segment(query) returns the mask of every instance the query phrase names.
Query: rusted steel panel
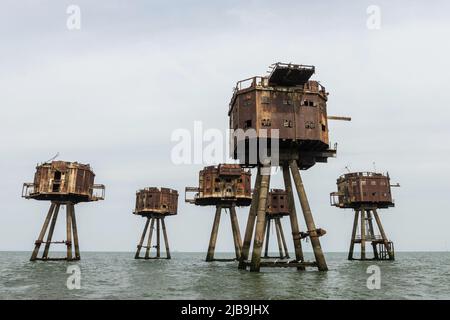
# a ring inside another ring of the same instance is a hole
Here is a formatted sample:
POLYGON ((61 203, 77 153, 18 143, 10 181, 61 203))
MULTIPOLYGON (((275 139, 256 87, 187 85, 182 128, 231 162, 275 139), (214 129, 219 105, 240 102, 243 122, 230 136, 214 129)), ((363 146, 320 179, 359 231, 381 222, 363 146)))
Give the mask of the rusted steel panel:
MULTIPOLYGON (((292 159, 292 152, 296 155, 301 169, 306 169, 318 162, 326 162, 328 157, 334 156, 335 150, 330 149, 329 144, 327 113, 327 106, 328 94, 325 89, 318 81, 308 80, 314 71, 314 66, 307 66, 277 63, 273 67, 272 74, 268 77, 255 77, 237 82, 230 104, 229 114, 230 120, 230 129, 241 129, 245 131, 253 128, 256 132, 256 138, 249 138, 260 140, 271 135, 271 129, 279 129, 280 161, 292 159)), ((235 146, 231 151, 234 159, 239 159, 243 163, 248 164, 249 158, 237 153, 237 144, 249 137, 232 137, 235 146)))
POLYGON ((25 183, 23 197, 37 200, 64 201, 76 203, 81 202, 86 202, 100 200, 104 199, 104 185, 94 185, 95 175, 89 165, 76 162, 56 161, 49 163, 44 163, 37 166, 34 178, 34 183, 25 183), (101 190, 101 195, 94 194, 94 190, 101 190))
POLYGON ((305 84, 314 73, 316 68, 313 66, 301 65, 287 64, 278 62, 271 66, 272 70, 268 78, 270 85, 295 86, 301 85, 305 84))
POLYGON ((252 196, 251 193, 251 174, 249 170, 246 170, 239 165, 233 164, 221 164, 218 166, 208 166, 199 172, 199 189, 188 187, 186 189, 187 193, 193 190, 198 190, 193 199, 194 200, 186 199, 186 202, 192 202, 197 205, 205 206, 212 205, 229 205, 234 204, 240 206, 246 206, 250 205, 252 196))
POLYGON ((242 172, 242 170, 240 166, 239 165, 235 165, 219 164, 218 167, 218 175, 221 176, 234 176, 238 177, 241 176, 242 172))
POLYGON ((281 189, 272 189, 269 193, 267 205, 267 214, 270 216, 287 216, 290 214, 289 212, 288 195, 286 191, 281 189))
POLYGON ((136 192, 136 202, 135 209, 133 213, 138 215, 145 216, 153 216, 162 215, 166 216, 171 215, 176 215, 178 207, 178 192, 179 191, 167 188, 163 188, 149 187, 136 192))
POLYGON ((366 206, 378 208, 394 207, 391 191, 390 179, 389 175, 384 175, 380 173, 368 172, 356 172, 343 175, 337 179, 338 191, 331 193, 331 204, 338 207, 345 208, 358 208, 362 206, 366 206))

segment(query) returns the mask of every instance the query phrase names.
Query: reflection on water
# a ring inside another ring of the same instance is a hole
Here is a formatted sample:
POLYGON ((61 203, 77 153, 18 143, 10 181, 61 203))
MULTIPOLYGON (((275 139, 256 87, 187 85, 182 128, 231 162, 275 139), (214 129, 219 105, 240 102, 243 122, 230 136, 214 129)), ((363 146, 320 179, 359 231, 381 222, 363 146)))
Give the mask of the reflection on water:
MULTIPOLYGON (((173 253, 173 260, 133 260, 134 253, 83 253, 82 260, 77 262, 29 262, 29 252, 0 252, 0 299, 7 299, 450 299, 450 253, 396 253, 396 262, 384 261, 375 263, 381 268, 381 290, 369 290, 366 285, 367 278, 371 275, 366 273, 367 269, 374 262, 346 261, 346 253, 328 253, 326 256, 330 272, 320 272, 311 269, 305 272, 299 272, 294 269, 265 269, 260 273, 254 273, 238 270, 236 262, 221 262, 205 263, 203 253, 173 253), (69 276, 66 272, 67 266, 77 264, 81 270, 81 290, 69 290, 65 284, 69 276)), ((218 254, 219 258, 233 255, 218 254)))

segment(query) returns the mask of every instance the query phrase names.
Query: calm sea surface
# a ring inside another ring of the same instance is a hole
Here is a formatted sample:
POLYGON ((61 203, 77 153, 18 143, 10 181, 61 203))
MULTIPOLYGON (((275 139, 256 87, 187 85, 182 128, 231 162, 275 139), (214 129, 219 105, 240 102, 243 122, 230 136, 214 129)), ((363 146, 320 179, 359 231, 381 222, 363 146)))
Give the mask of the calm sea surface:
MULTIPOLYGON (((397 253, 395 262, 384 261, 375 263, 381 268, 381 289, 369 290, 366 284, 370 274, 366 274, 367 269, 373 262, 346 261, 346 253, 326 253, 330 272, 319 272, 312 269, 305 272, 298 272, 292 269, 265 269, 260 273, 252 273, 238 270, 235 262, 220 262, 208 263, 204 262, 205 253, 173 253, 173 260, 133 260, 134 253, 104 253, 82 252, 82 260, 74 263, 60 262, 28 262, 30 252, 0 252, 0 299, 450 299, 450 253, 397 253), (79 265, 81 272, 81 289, 69 290, 65 284, 69 276, 66 272, 69 265, 79 265)), ((232 254, 216 254, 216 257, 228 257, 232 254)))

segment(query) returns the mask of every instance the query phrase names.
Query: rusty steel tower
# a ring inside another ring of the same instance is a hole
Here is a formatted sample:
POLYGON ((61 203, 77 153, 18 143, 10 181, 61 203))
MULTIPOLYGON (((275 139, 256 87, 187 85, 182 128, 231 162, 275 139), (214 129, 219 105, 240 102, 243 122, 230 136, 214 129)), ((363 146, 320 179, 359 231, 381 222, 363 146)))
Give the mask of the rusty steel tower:
POLYGON ((273 222, 276 232, 279 256, 275 258, 286 259, 290 259, 285 238, 284 233, 281 222, 281 219, 286 216, 289 216, 289 212, 288 195, 285 190, 277 189, 273 189, 269 191, 267 202, 266 217, 266 235, 264 241, 265 243, 264 258, 273 258, 269 256, 269 244, 271 223, 273 222))
POLYGON ((277 63, 270 67, 269 75, 264 77, 259 76, 240 81, 236 85, 229 107, 229 119, 230 129, 234 131, 231 137, 231 152, 234 159, 238 159, 243 166, 257 167, 257 175, 245 233, 239 268, 258 272, 262 266, 271 267, 296 267, 300 270, 308 266, 315 267, 322 271, 329 270, 318 238, 325 233, 316 227, 299 170, 307 170, 317 162, 327 162, 327 158, 335 156, 336 150, 330 147, 328 137, 328 119, 351 120, 344 117, 327 117, 327 109, 328 91, 317 81, 309 79, 315 72, 315 66, 277 63), (260 261, 266 223, 266 209, 270 186, 271 170, 272 166, 282 166, 284 185, 288 198, 289 214, 295 251, 295 259, 291 261, 260 261), (302 235, 300 231, 294 201, 294 196, 291 181, 291 173, 301 205, 307 230, 303 233, 311 240, 315 261, 309 262, 304 260, 301 244, 302 235), (249 254, 253 238, 253 252, 249 254), (273 162, 274 157, 278 158, 278 163, 273 162))
POLYGON ((251 174, 249 170, 243 169, 240 165, 230 164, 221 164, 217 166, 208 166, 199 172, 199 187, 186 187, 185 192, 185 201, 199 206, 215 206, 216 210, 210 238, 206 261, 227 261, 240 259, 242 247, 242 242, 235 206, 248 206, 251 202, 251 174), (229 211, 235 250, 235 255, 236 259, 215 259, 214 256, 221 214, 223 210, 229 211), (188 198, 188 193, 195 193, 193 198, 188 198))
POLYGON ((395 259, 393 242, 388 239, 385 232, 378 214, 377 209, 381 209, 393 207, 394 203, 391 192, 391 187, 400 185, 391 185, 389 174, 384 175, 379 173, 369 172, 356 172, 342 175, 337 180, 338 191, 330 194, 331 205, 341 208, 347 209, 348 208, 353 209, 355 213, 350 246, 348 260, 393 260, 395 259), (373 257, 369 259, 366 253, 366 242, 371 243, 373 251, 373 257), (360 258, 354 258, 354 248, 355 244, 361 245, 360 258), (373 216, 379 231, 377 235, 374 226, 373 216), (358 224, 360 227, 360 234, 357 234, 358 224))
POLYGON ((82 202, 89 202, 103 200, 105 189, 104 185, 93 184, 95 175, 89 165, 75 162, 54 161, 37 165, 33 183, 24 183, 21 196, 27 199, 32 199, 44 201, 50 201, 51 205, 38 238, 35 242, 35 247, 30 260, 62 260, 71 261, 80 259, 80 255, 77 226, 75 212, 75 204, 82 202), (53 234, 60 209, 65 206, 66 212, 66 228, 67 240, 59 241, 52 241, 53 234), (67 253, 65 258, 49 258, 50 244, 65 244, 67 248, 67 253), (38 257, 39 250, 42 244, 46 244, 41 258, 38 257), (48 228, 48 233, 45 242, 44 239, 48 228), (74 253, 72 249, 74 245, 74 253))
POLYGON ((175 190, 167 188, 161 188, 151 187, 140 190, 136 192, 136 204, 133 214, 146 218, 146 223, 135 254, 135 259, 160 259, 161 257, 160 247, 161 237, 161 226, 162 228, 166 252, 166 259, 171 259, 167 233, 165 223, 165 217, 175 215, 177 214, 178 199, 178 192, 175 190), (156 245, 152 246, 153 231, 156 226, 156 245), (155 248, 156 252, 155 256, 151 258, 151 248, 155 248), (142 248, 146 249, 144 257, 139 256, 142 248), (144 243, 147 232, 148 232, 147 243, 145 247, 144 243))

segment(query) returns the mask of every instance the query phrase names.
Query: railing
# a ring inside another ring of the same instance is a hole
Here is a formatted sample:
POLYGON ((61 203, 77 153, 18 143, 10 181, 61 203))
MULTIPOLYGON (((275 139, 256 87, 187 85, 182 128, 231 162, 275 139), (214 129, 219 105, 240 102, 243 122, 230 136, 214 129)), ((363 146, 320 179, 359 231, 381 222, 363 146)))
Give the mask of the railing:
POLYGON ((327 93, 326 92, 326 88, 322 85, 319 83, 318 82, 319 92, 327 93))
POLYGON ((198 187, 186 187, 185 190, 185 202, 188 203, 195 204, 195 199, 198 195, 199 189, 198 187), (195 193, 193 198, 188 198, 188 194, 190 194, 191 193, 195 193))
POLYGON ((34 183, 25 183, 23 184, 22 193, 22 197, 25 198, 29 198, 32 193, 34 193, 34 189, 35 187, 34 183))
POLYGON ((267 86, 268 84, 268 79, 264 77, 258 76, 254 76, 256 77, 253 77, 238 81, 234 89, 234 93, 241 90, 253 87, 260 86, 267 86))
POLYGON ((231 176, 239 176, 244 173, 242 169, 239 165, 233 166, 229 166, 219 165, 218 168, 218 173, 221 177, 222 175, 231 176))
POLYGON ((340 205, 339 198, 340 194, 337 192, 333 192, 331 193, 330 194, 330 205, 334 206, 338 206, 340 205))
MULTIPOLYGON (((92 188, 91 189, 91 200, 95 201, 100 200, 104 200, 105 198, 105 185, 101 184, 94 184, 92 188)), ((22 197, 25 198, 30 198, 33 193, 34 195, 35 191, 35 184, 33 183, 25 183, 23 184, 22 193, 22 197)), ((58 192, 52 192, 52 194, 58 194, 58 192)))
POLYGON ((321 93, 325 95, 326 93, 326 88, 317 81, 308 81, 307 83, 306 81, 304 88, 306 91, 317 92, 321 93))
POLYGON ((269 67, 273 69, 279 66, 280 67, 285 67, 299 69, 310 69, 315 70, 315 67, 312 65, 307 65, 297 64, 287 63, 278 62, 274 63, 269 67))
POLYGON ((365 177, 369 177, 378 176, 382 175, 382 174, 374 172, 356 172, 354 173, 349 173, 341 175, 340 178, 343 178, 347 176, 352 176, 365 177))
POLYGON ((94 184, 92 188, 92 200, 96 201, 99 200, 104 200, 105 198, 105 185, 101 184, 94 184))
POLYGON ((392 241, 388 241, 387 243, 380 243, 378 246, 379 254, 379 258, 382 260, 390 260, 389 253, 390 252, 392 256, 392 259, 395 259, 395 252, 394 245, 392 241), (385 245, 387 245, 387 251, 385 246, 385 245))
MULTIPOLYGON (((268 77, 256 76, 245 79, 238 81, 234 89, 234 94, 238 91, 252 87, 261 86, 268 86, 270 76, 277 67, 287 68, 294 69, 307 69, 315 71, 315 67, 311 65, 294 64, 277 62, 273 64, 269 67, 271 69, 267 72, 270 74, 268 77)), ((317 84, 318 91, 325 93, 326 91, 325 87, 318 82, 314 82, 317 84)))

